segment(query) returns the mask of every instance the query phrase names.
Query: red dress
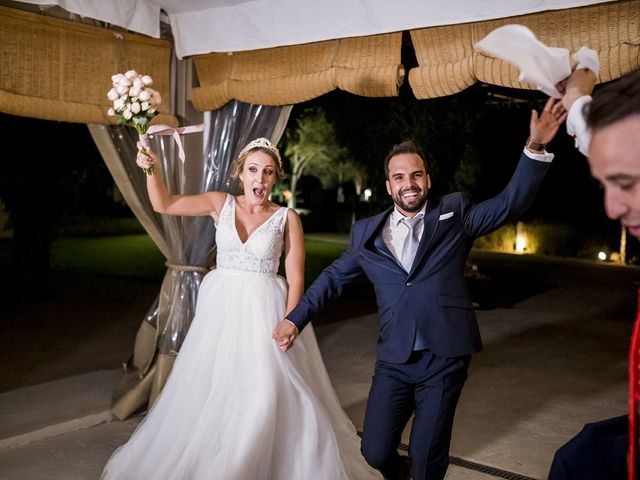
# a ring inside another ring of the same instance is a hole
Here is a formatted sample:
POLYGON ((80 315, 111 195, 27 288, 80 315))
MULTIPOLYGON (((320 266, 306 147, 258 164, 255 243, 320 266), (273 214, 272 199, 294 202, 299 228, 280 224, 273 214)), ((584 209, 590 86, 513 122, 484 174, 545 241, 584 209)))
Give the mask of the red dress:
POLYGON ((629 480, 636 480, 636 466, 638 454, 638 403, 640 400, 640 289, 638 295, 638 311, 633 330, 629 355, 629 449, 628 476, 629 480))

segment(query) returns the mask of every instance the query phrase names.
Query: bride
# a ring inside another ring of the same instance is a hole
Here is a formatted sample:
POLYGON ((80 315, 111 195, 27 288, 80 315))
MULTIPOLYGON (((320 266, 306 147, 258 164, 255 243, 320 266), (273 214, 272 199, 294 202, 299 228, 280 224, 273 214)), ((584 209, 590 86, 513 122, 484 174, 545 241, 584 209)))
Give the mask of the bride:
MULTIPOLYGON (((271 338, 275 326, 298 302, 303 292, 304 250, 302 225, 296 211, 271 203, 269 196, 276 181, 284 177, 280 154, 268 139, 258 138, 243 149, 235 163, 234 176, 240 179, 245 193, 236 197, 219 191, 187 196, 171 195, 160 175, 152 174, 147 177, 148 193, 155 211, 172 215, 211 215, 216 224, 217 268, 205 276, 200 286, 194 319, 161 395, 126 444, 117 449, 104 468, 102 479, 249 480, 342 480, 379 479, 380 475, 366 464, 360 453, 360 440, 353 425, 340 406, 323 363, 313 330, 305 328, 287 354, 280 351, 295 338, 271 338), (277 275, 280 256, 283 251, 286 280, 277 275)), ((160 165, 153 151, 143 160, 158 169, 160 165)))

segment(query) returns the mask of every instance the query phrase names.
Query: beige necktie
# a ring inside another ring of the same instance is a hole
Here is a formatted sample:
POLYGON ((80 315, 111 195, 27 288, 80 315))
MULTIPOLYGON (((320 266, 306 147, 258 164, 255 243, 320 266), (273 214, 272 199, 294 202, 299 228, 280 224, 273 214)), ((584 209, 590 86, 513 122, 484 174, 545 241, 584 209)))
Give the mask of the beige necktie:
POLYGON ((413 263, 419 244, 418 230, 419 222, 422 221, 422 216, 418 217, 406 217, 401 220, 407 227, 409 231, 406 236, 404 242, 401 257, 401 263, 407 272, 409 272, 413 263))
MULTIPOLYGON (((423 221, 423 216, 417 217, 418 216, 410 218, 406 217, 401 221, 406 225, 409 230, 405 239, 402 252, 401 262, 406 271, 409 272, 415 259, 419 243, 419 239, 418 234, 420 222, 423 221)), ((427 348, 427 344, 416 325, 416 329, 413 350, 423 350, 427 348)))

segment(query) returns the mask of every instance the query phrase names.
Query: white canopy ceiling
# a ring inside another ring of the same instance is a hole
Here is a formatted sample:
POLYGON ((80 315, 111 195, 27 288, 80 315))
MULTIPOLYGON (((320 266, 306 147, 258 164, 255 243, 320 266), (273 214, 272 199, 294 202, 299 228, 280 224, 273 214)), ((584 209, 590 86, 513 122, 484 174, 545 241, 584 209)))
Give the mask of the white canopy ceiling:
POLYGON ((166 12, 171 28, 178 57, 215 52, 232 52, 306 43, 332 39, 385 33, 412 29, 493 19, 551 10, 557 10, 606 2, 612 0, 357 0, 98 0, 21 0, 29 3, 59 6, 70 12, 116 25, 132 31, 155 37, 160 37, 161 10, 166 12))

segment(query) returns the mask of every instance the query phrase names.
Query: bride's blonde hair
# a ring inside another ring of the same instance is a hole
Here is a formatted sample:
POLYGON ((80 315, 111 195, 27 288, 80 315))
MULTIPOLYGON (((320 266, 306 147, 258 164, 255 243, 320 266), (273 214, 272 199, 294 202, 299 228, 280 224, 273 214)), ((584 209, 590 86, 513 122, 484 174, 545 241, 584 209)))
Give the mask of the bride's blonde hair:
POLYGON ((257 151, 261 151, 269 155, 273 159, 275 166, 276 180, 280 181, 286 178, 279 151, 268 139, 262 137, 252 141, 243 148, 235 162, 232 177, 234 178, 238 178, 240 173, 243 170, 246 159, 249 155, 257 151))

